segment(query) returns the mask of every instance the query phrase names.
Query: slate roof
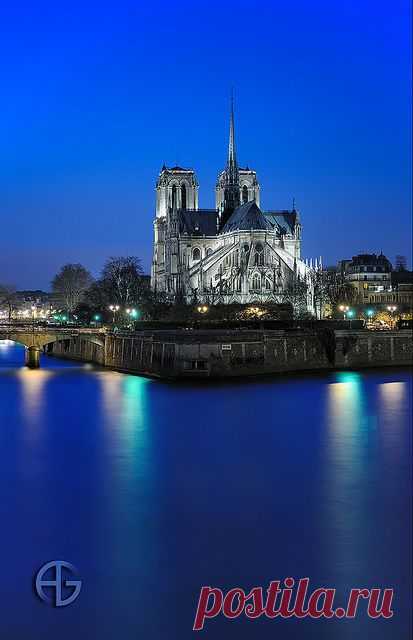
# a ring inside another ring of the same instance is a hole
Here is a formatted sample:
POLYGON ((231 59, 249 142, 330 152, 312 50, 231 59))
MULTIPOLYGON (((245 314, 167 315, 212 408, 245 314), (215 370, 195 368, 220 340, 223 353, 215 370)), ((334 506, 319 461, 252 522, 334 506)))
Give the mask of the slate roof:
POLYGON ((163 171, 172 172, 191 172, 194 171, 190 168, 185 168, 177 165, 172 167, 167 167, 164 163, 161 169, 161 174, 163 171))
POLYGON ((224 226, 221 231, 217 231, 217 226, 218 212, 214 209, 202 209, 196 210, 184 209, 178 210, 179 228, 181 234, 186 233, 192 236, 215 236, 219 233, 225 233, 240 230, 268 230, 277 231, 284 234, 289 233, 293 233, 297 217, 296 211, 276 211, 262 212, 253 200, 238 207, 232 214, 224 226))
POLYGON ((273 230, 273 225, 264 215, 254 201, 250 201, 236 208, 222 229, 222 233, 224 233, 239 230, 273 230))
POLYGON ((297 219, 297 211, 279 210, 281 211, 270 211, 264 212, 266 219, 280 232, 284 234, 287 233, 293 233, 294 229, 297 219))
POLYGON ((197 209, 199 210, 180 209, 182 210, 178 210, 179 224, 180 233, 188 233, 188 235, 211 236, 217 235, 217 211, 215 210, 197 209))

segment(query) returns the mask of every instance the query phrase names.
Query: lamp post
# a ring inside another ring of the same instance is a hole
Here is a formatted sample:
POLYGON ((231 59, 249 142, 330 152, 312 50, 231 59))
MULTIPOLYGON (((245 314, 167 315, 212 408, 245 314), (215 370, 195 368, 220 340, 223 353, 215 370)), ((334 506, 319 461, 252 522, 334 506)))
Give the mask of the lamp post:
POLYGON ((197 311, 201 314, 204 314, 208 312, 209 308, 207 305, 201 305, 197 307, 197 311))
POLYGON ((397 308, 397 306, 393 305, 389 305, 388 307, 387 305, 387 310, 390 312, 392 321, 392 326, 393 330, 395 328, 394 313, 396 312, 397 308))
POLYGON ((372 319, 375 314, 375 313, 374 309, 370 309, 372 308, 368 309, 367 309, 366 313, 368 320, 367 326, 369 326, 369 320, 371 324, 372 319))
POLYGON ((113 324, 115 324, 116 314, 119 310, 119 305, 110 305, 109 308, 113 315, 113 320, 112 318, 113 324))
MULTIPOLYGON (((139 314, 138 310, 134 308, 127 308, 126 310, 126 314, 128 315, 130 320, 133 321, 137 319, 139 314)), ((128 326, 132 326, 131 324, 128 326)))
POLYGON ((345 305, 341 305, 340 304, 339 309, 343 314, 343 319, 346 320, 346 316, 348 311, 349 311, 349 306, 345 305))

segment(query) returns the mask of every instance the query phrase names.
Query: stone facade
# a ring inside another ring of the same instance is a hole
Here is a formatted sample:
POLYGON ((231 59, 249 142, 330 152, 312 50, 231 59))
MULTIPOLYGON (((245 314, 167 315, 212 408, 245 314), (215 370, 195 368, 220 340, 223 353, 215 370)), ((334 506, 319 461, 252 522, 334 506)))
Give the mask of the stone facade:
POLYGON ((180 167, 162 168, 156 186, 156 217, 154 223, 154 244, 151 277, 152 288, 172 298, 180 298, 186 302, 221 303, 234 303, 285 302, 284 291, 298 280, 307 284, 306 310, 314 312, 312 276, 315 270, 321 269, 321 259, 309 264, 301 258, 302 229, 299 213, 294 207, 290 210, 261 211, 260 206, 260 187, 256 172, 248 167, 242 168, 238 166, 235 150, 234 117, 231 109, 230 132, 226 168, 219 174, 216 187, 216 209, 207 210, 198 208, 198 181, 194 170, 180 167))

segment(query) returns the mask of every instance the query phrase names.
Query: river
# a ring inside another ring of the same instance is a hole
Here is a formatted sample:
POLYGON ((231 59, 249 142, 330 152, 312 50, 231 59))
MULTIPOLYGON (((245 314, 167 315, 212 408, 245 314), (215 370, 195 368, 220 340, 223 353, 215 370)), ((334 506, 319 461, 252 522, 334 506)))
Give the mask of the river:
POLYGON ((0 343, 0 535, 2 562, 0 636, 6 640, 59 639, 182 640, 198 636, 192 629, 200 588, 207 584, 220 588, 266 586, 274 579, 309 577, 312 587, 333 586, 342 602, 351 587, 394 587, 393 619, 370 620, 363 610, 355 620, 225 619, 222 615, 208 621, 200 637, 228 640, 280 638, 351 640, 409 638, 411 551, 411 374, 406 368, 289 376, 223 383, 189 384, 165 383, 44 356, 40 371, 23 368, 23 348, 6 341, 0 343), (74 604, 56 610, 34 595, 33 575, 50 560, 66 560, 76 566, 82 581, 82 591, 74 604))

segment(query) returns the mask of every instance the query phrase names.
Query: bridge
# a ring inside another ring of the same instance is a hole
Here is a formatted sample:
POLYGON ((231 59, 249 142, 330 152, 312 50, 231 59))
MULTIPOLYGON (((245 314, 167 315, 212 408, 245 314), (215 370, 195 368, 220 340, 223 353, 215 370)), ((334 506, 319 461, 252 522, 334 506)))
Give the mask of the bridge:
POLYGON ((10 340, 23 345, 26 349, 25 362, 29 368, 39 368, 40 364, 40 354, 47 344, 77 337, 85 338, 104 348, 106 329, 88 328, 81 328, 40 327, 34 324, 26 325, 0 324, 0 340, 10 340))

